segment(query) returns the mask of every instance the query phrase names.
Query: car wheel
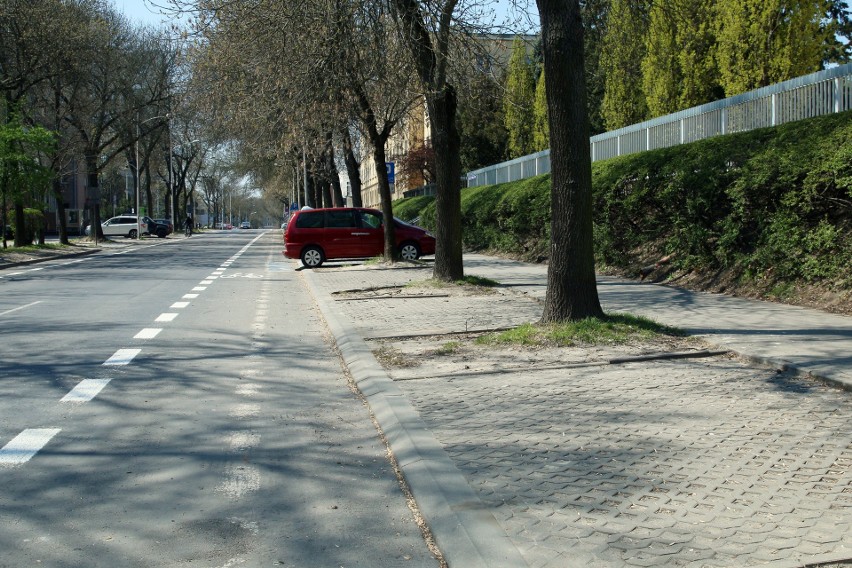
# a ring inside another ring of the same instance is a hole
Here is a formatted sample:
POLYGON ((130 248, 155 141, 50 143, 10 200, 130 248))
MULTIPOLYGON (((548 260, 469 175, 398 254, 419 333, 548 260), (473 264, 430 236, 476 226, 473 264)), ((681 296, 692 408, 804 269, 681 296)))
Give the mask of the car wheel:
POLYGON ((324 256, 322 250, 316 246, 308 246, 301 252, 301 261, 304 266, 308 268, 317 268, 324 262, 324 256))
POLYGON ((132 239, 136 239, 137 237, 137 230, 134 229, 129 232, 128 237, 132 239))
POLYGON ((420 256, 420 252, 419 248, 417 244, 411 241, 403 243, 400 247, 400 256, 403 260, 410 261, 417 260, 420 256))
POLYGON ((157 232, 157 236, 160 238, 165 238, 167 235, 167 230, 163 228, 160 228, 157 232))

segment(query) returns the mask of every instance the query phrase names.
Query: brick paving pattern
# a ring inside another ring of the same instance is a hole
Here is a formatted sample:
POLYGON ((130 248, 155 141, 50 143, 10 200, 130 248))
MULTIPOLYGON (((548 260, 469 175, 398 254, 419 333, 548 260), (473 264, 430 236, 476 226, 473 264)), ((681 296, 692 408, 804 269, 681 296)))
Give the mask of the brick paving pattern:
MULTIPOLYGON (((617 366, 525 371, 519 373, 432 378, 423 370, 423 378, 399 383, 426 423, 528 561, 534 567, 597 566, 797 566, 852 557, 852 400, 849 393, 723 358, 696 360, 656 361, 617 366)), ((515 323, 535 319, 536 303, 518 295, 515 300, 420 299, 388 308, 392 300, 339 301, 340 311, 367 338, 444 331, 459 331, 459 325, 515 323)), ((427 270, 337 270, 330 270, 319 280, 327 292, 396 285, 430 276, 427 270)))

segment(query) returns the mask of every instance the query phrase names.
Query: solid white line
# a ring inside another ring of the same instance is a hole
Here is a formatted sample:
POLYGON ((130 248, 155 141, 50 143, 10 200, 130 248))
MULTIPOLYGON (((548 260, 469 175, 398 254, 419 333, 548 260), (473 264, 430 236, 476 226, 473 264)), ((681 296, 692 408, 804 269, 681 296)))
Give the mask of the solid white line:
POLYGON ((22 464, 28 461, 56 435, 61 429, 55 428, 50 429, 27 429, 22 432, 3 447, 0 451, 0 464, 11 464, 15 465, 22 464))
POLYGON ((30 307, 37 304, 41 303, 41 301, 36 301, 29 304, 8 310, 4 312, 0 313, 0 317, 1 316, 20 310, 30 307))
POLYGON ((134 339, 152 339, 156 337, 162 330, 162 328, 144 328, 134 336, 134 339))
POLYGON ((187 307, 189 304, 189 302, 175 302, 169 307, 172 309, 181 309, 187 307))
POLYGON ((84 379, 73 389, 62 398, 59 402, 86 402, 91 400, 109 383, 111 379, 84 379))
POLYGON ((29 269, 29 272, 32 272, 44 270, 44 267, 37 267, 39 268, 35 268, 29 269))
POLYGON ((129 364, 135 356, 141 352, 141 349, 120 349, 114 353, 103 365, 112 365, 117 366, 129 364))
POLYGON ((178 315, 177 313, 162 313, 161 315, 157 317, 155 321, 158 322, 170 322, 174 320, 178 315))

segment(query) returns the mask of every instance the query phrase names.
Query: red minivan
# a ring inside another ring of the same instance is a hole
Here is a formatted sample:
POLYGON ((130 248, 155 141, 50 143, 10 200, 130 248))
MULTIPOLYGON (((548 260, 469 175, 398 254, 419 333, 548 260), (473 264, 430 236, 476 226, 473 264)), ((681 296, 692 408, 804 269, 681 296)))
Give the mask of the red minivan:
MULTIPOLYGON (((325 260, 345 258, 368 258, 382 255, 384 251, 383 213, 375 209, 357 208, 327 208, 323 209, 305 209, 294 212, 289 221, 284 235, 285 247, 283 253, 287 258, 300 259, 305 267, 318 268, 325 260)), ((424 255, 432 255, 435 251, 435 238, 423 229, 394 218, 395 237, 400 256, 403 260, 414 260, 424 255)))

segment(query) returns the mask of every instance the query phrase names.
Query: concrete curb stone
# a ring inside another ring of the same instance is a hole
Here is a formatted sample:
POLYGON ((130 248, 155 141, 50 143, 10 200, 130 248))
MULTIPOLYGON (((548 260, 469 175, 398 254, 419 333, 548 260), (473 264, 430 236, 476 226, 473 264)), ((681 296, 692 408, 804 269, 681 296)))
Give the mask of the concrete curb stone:
POLYGON ((363 339, 341 323, 334 310, 333 301, 323 295, 314 280, 316 276, 311 271, 301 271, 302 275, 333 335, 344 361, 382 429, 420 510, 449 566, 472 568, 520 568, 528 566, 522 555, 472 489, 404 395, 382 369, 363 339))

